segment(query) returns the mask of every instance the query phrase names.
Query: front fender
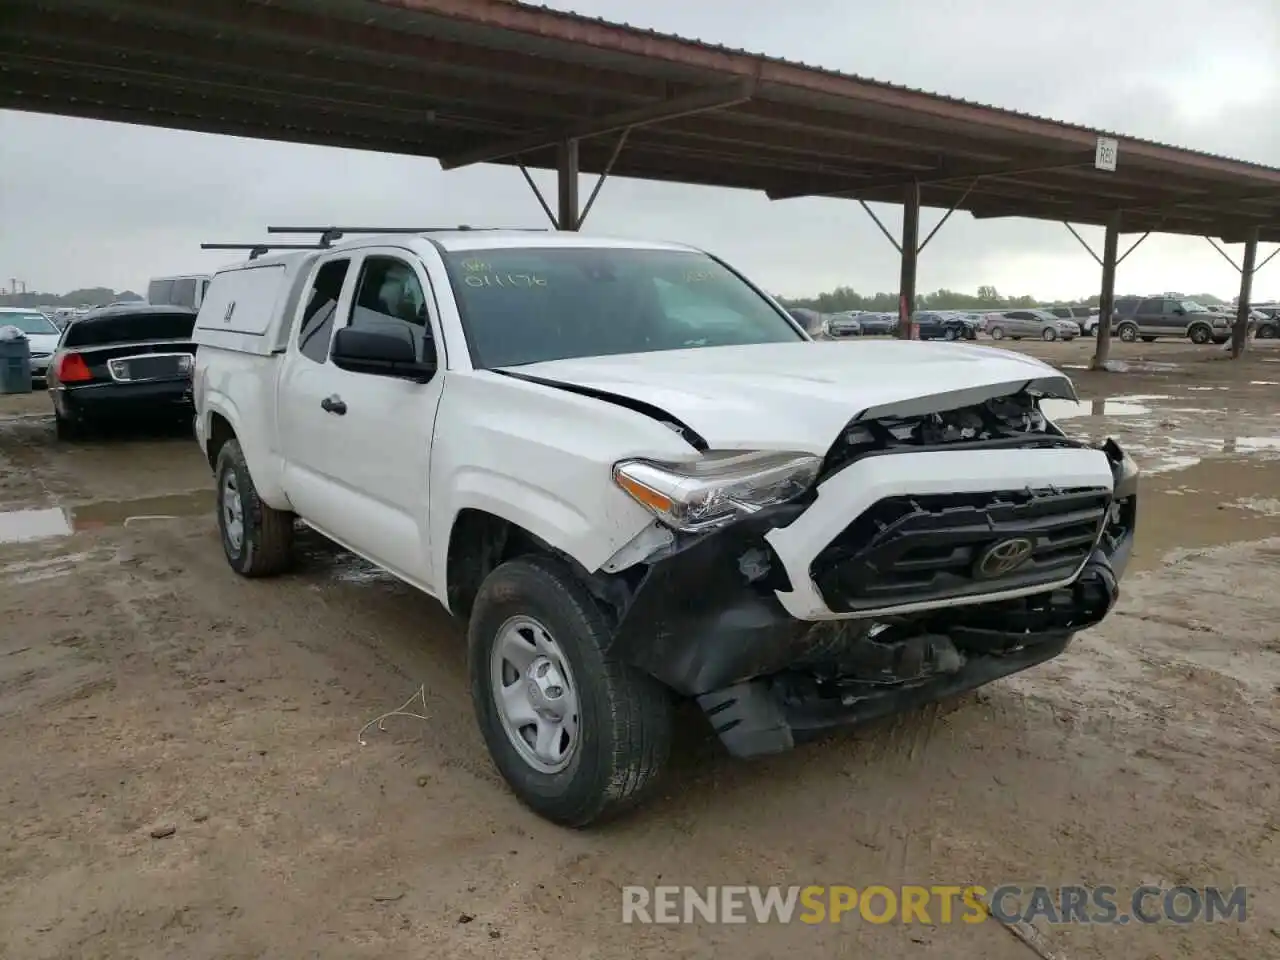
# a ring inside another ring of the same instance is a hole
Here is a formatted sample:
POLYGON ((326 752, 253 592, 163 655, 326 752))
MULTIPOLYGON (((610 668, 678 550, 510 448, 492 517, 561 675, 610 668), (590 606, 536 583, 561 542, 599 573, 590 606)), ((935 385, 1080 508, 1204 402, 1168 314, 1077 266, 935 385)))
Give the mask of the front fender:
MULTIPOLYGON (((466 509, 480 510, 519 526, 577 562, 588 572, 594 572, 652 523, 652 516, 619 490, 609 490, 603 511, 599 502, 591 505, 590 511, 560 495, 526 480, 483 468, 469 467, 457 471, 448 499, 449 504, 447 530, 452 531, 459 514, 466 509)), ((447 570, 449 543, 445 536, 437 548, 436 570, 447 570)))

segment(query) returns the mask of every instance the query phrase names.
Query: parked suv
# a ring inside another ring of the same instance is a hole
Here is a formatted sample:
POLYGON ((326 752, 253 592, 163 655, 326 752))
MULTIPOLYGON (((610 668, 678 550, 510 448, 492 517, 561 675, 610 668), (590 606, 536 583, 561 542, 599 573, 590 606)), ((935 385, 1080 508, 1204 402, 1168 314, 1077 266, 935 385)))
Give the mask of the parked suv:
POLYGON ((1280 306, 1265 305, 1254 309, 1253 313, 1259 317, 1255 330, 1255 338, 1267 339, 1280 337, 1280 306))
POLYGON ((370 237, 312 251, 263 256, 215 275, 196 323, 196 434, 215 476, 218 531, 229 565, 247 578, 276 574, 288 567, 295 517, 432 596, 467 623, 471 699, 491 758, 523 803, 558 823, 583 826, 636 800, 664 766, 672 736, 673 700, 695 700, 732 755, 774 753, 834 726, 864 721, 973 688, 1051 658, 1111 611, 1134 538, 1137 468, 1112 440, 1100 445, 1065 435, 1039 410, 1041 397, 1075 398, 1069 379, 1038 360, 989 348, 900 341, 814 342, 778 304, 718 259, 693 248, 562 234, 471 230, 370 237))
POLYGON ((1231 321, 1225 316, 1214 313, 1195 301, 1184 298, 1168 297, 1118 298, 1115 303, 1112 331, 1127 343, 1140 339, 1148 343, 1160 337, 1186 338, 1197 344, 1213 343, 1224 344, 1231 334, 1231 321))

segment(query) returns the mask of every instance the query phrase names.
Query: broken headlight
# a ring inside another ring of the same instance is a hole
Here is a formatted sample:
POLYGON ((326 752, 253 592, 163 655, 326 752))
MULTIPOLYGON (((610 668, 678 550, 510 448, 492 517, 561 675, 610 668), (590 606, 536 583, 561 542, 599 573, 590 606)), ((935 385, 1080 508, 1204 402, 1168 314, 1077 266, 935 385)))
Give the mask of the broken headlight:
POLYGON ((741 452, 715 452, 689 463, 666 463, 643 460, 620 461, 613 469, 614 481, 629 495, 670 527, 687 532, 699 532, 719 526, 768 506, 790 500, 807 490, 818 476, 823 458, 803 453, 741 452))

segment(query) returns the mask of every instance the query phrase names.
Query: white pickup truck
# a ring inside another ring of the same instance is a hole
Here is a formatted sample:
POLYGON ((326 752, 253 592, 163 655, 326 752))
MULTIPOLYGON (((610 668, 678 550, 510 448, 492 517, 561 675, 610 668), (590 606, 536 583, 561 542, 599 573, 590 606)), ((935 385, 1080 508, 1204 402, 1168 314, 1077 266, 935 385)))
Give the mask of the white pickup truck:
POLYGON ((893 341, 813 342, 777 303, 719 259, 691 248, 556 233, 462 230, 360 237, 316 250, 261 256, 215 274, 197 317, 196 435, 215 474, 221 540, 232 568, 250 578, 284 572, 298 520, 429 594, 467 622, 472 698, 492 758, 521 801, 554 822, 581 827, 638 799, 668 756, 674 700, 695 699, 731 754, 743 757, 785 749, 817 733, 961 692, 1059 655, 1076 631, 1098 623, 1112 608, 1135 531, 1137 468, 1112 440, 1098 447, 1065 435, 1039 411, 1040 397, 1074 398, 1072 383, 1052 367, 1013 353, 967 345, 893 341))

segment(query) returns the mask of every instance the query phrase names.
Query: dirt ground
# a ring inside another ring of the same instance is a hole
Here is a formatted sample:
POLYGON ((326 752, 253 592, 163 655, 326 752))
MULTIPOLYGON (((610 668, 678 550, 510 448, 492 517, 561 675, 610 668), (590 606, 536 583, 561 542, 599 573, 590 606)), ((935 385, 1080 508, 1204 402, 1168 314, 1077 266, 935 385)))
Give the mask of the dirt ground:
POLYGON ((1119 610, 1056 660, 967 697, 760 761, 727 759, 696 713, 682 718, 675 759, 654 802, 623 821, 589 833, 566 832, 529 815, 507 792, 487 757, 468 700, 461 632, 435 603, 313 536, 304 541, 299 572, 271 582, 244 582, 228 569, 215 536, 210 475, 190 437, 125 435, 70 445, 56 442, 45 396, 0 397, 0 909, 0 958, 401 958, 844 957, 1026 960, 1036 953, 995 921, 973 925, 622 925, 620 887, 629 884, 1032 884, 1249 886, 1246 923, 1055 927, 1044 932, 1057 958, 1259 958, 1280 956, 1280 493, 1280 351, 1265 343, 1239 364, 1186 344, 1116 345, 1127 373, 1084 371, 1091 343, 1028 344, 1024 349, 1068 368, 1084 400, 1054 411, 1064 425, 1091 435, 1115 434, 1144 465, 1138 549, 1119 610), (358 736, 368 722, 423 688, 426 720, 395 718, 358 736))

